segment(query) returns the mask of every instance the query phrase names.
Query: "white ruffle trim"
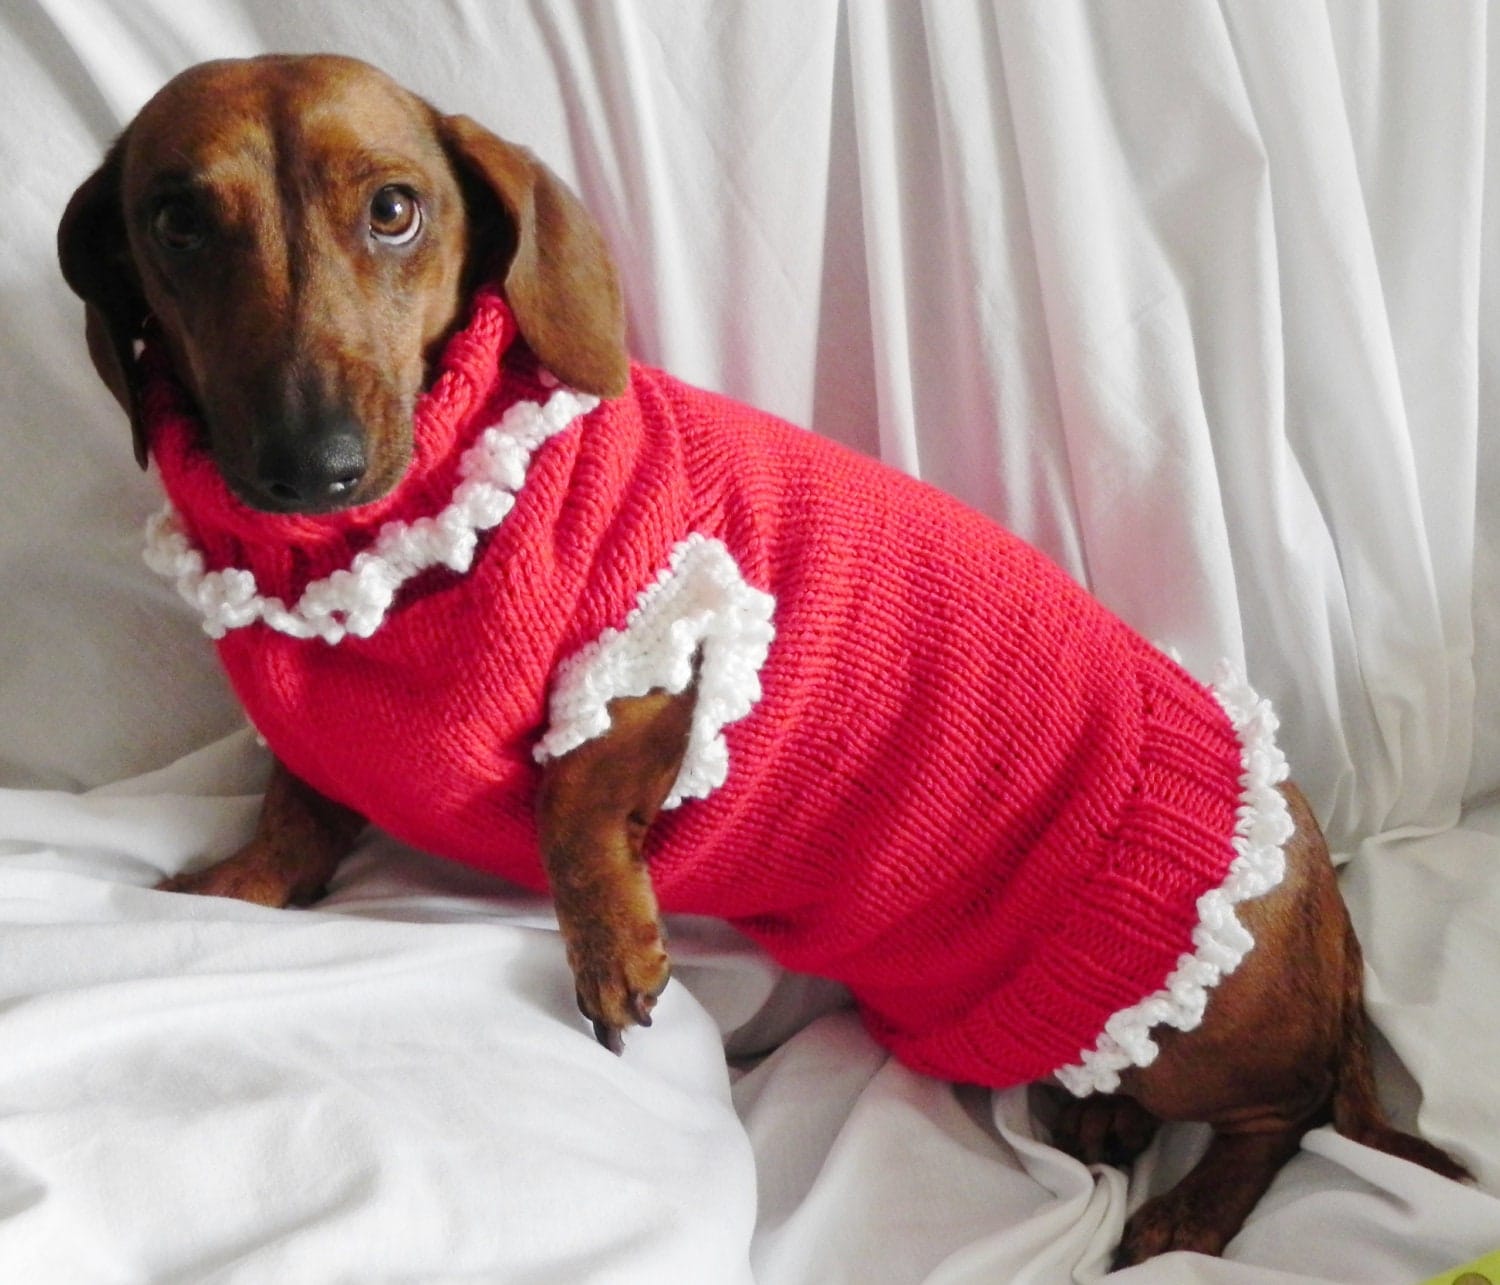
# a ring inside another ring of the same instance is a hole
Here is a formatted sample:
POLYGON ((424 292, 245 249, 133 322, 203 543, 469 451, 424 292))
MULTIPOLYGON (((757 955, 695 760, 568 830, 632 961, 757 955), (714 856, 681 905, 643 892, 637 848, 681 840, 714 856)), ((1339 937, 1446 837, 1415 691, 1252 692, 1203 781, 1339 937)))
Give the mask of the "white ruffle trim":
POLYGON ((550 699, 551 724, 534 752, 539 762, 559 757, 610 729, 609 701, 661 689, 678 694, 694 682, 696 658, 696 698, 686 757, 665 807, 673 808, 686 799, 704 797, 724 783, 728 769, 728 750, 722 729, 748 714, 761 695, 759 674, 773 637, 774 597, 747 584, 728 549, 719 541, 694 533, 674 547, 667 567, 639 596, 622 629, 608 629, 558 666, 550 699))
POLYGON ((258 621, 296 639, 318 637, 333 645, 348 635, 367 638, 381 626, 401 586, 417 575, 440 564, 462 574, 471 567, 480 533, 498 526, 514 505, 533 455, 541 445, 595 408, 598 398, 559 388, 543 404, 521 401, 508 408, 499 423, 485 430, 460 460, 460 481, 449 504, 436 516, 384 524, 372 546, 354 557, 350 566, 308 584, 297 603, 289 608, 280 598, 261 596, 252 571, 236 568, 207 572, 201 552, 193 547, 170 503, 147 523, 145 561, 155 572, 174 580, 179 593, 202 615, 204 631, 214 639, 258 621))
POLYGON ((1093 1049, 1082 1052, 1080 1062, 1054 1072, 1064 1087, 1076 1095, 1116 1091, 1124 1068, 1151 1065, 1160 1050, 1149 1032, 1162 1024, 1187 1032, 1201 1023, 1210 989, 1235 970, 1255 943, 1234 912, 1236 904, 1265 894, 1280 883, 1285 873, 1284 846, 1295 830, 1285 798, 1276 787, 1288 778, 1287 761, 1274 740, 1278 724, 1270 703, 1260 697, 1228 662, 1221 665, 1211 689, 1231 721, 1242 745, 1242 792, 1233 843, 1236 854, 1224 883, 1200 897, 1193 953, 1183 955, 1162 988, 1137 1004, 1113 1014, 1093 1049))

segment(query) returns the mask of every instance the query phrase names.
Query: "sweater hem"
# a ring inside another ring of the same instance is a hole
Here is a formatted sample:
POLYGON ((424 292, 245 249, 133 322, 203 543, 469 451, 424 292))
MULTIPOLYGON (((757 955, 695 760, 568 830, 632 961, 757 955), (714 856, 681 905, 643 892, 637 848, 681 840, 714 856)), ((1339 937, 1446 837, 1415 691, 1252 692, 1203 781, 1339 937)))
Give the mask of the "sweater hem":
POLYGON ((1150 1066, 1160 1050, 1150 1032, 1161 1024, 1186 1032, 1201 1024, 1210 990, 1238 967, 1255 942, 1238 918, 1235 906, 1265 894, 1280 884, 1285 874, 1284 846, 1295 830, 1286 800, 1278 788, 1288 777, 1287 761, 1274 740, 1278 723, 1272 708, 1227 661, 1222 663, 1210 688, 1232 725, 1241 747, 1241 792, 1232 844, 1235 854, 1223 883, 1199 897, 1192 952, 1183 954, 1161 988, 1139 1002, 1111 1015, 1093 1047, 1082 1051, 1078 1061, 1053 1072, 1060 1083, 1076 1096, 1117 1091, 1123 1069, 1150 1066))

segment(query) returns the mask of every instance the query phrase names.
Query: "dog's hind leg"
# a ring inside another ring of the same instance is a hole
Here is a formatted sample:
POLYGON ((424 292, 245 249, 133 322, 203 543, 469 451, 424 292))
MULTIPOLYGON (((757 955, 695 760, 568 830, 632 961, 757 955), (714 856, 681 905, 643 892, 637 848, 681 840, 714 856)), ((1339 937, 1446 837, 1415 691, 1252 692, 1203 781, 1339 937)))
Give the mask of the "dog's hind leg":
POLYGON ((1357 1140, 1413 1160, 1449 1177, 1463 1177, 1464 1169, 1439 1149, 1390 1127, 1375 1099, 1366 1048, 1360 956, 1322 836, 1300 792, 1284 788, 1296 829, 1286 848, 1287 875, 1275 890, 1238 906, 1239 917, 1257 943, 1236 971, 1213 989, 1202 1024, 1192 1032, 1159 1031, 1160 1052, 1153 1065, 1124 1074, 1121 1087, 1162 1120, 1200 1120, 1213 1126, 1214 1134, 1204 1158, 1176 1187, 1148 1202, 1128 1222, 1116 1262, 1122 1267, 1174 1248, 1221 1253, 1309 1129, 1330 1121, 1357 1140))

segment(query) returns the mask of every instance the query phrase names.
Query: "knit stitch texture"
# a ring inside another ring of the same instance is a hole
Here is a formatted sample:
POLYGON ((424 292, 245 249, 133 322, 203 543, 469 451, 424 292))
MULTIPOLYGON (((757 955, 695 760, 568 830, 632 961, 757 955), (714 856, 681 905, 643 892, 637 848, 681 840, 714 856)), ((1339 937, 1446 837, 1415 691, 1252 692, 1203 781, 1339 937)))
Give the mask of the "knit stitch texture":
MULTIPOLYGON (((483 290, 416 411, 414 464, 390 497, 336 516, 292 517, 253 512, 233 498, 207 456, 189 406, 159 363, 146 395, 152 450, 176 515, 161 535, 168 568, 218 623, 220 659, 253 722, 291 772, 410 844, 543 890, 533 811, 538 759, 603 730, 577 731, 603 642, 654 654, 638 628, 648 591, 697 546, 726 550, 708 596, 689 594, 704 673, 721 660, 744 694, 704 726, 695 780, 649 834, 650 873, 663 910, 727 918, 787 966, 847 983, 872 1034, 914 1068, 947 1078, 1003 1087, 1060 1072, 1076 1091, 1111 1087, 1119 1067, 1155 1055, 1145 1027, 1162 1019, 1191 1026, 1205 992, 1251 945, 1234 937, 1232 902, 1275 885, 1286 828, 1271 762, 1252 797, 1241 737, 1216 696, 1115 618, 1037 551, 946 495, 803 430, 636 364, 628 392, 535 435, 489 525, 388 577, 385 604, 357 630, 338 612, 300 638, 272 627, 262 606, 299 600, 452 506, 477 443, 516 406, 547 406, 554 395, 494 290, 483 290), (225 587, 260 604, 226 624, 225 587)), ((1269 711, 1236 716, 1269 736, 1269 711)))

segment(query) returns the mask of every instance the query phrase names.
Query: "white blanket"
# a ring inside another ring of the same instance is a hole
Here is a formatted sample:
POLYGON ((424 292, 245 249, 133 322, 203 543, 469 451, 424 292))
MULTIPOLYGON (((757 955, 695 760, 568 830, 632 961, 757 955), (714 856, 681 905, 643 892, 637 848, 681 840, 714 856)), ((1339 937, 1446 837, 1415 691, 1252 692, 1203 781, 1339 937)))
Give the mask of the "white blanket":
POLYGON ((125 421, 87 365, 80 308, 55 270, 54 227, 66 198, 152 89, 193 61, 270 50, 338 50, 369 58, 436 102, 530 145, 577 187, 616 247, 637 355, 871 451, 952 491, 1039 543, 1140 629, 1204 670, 1221 654, 1241 661, 1283 714, 1283 743, 1346 865, 1344 887, 1365 944, 1386 1096, 1400 1120, 1457 1151, 1481 1176, 1469 1190, 1317 1130, 1219 1262, 1174 1254, 1119 1278, 1147 1282, 1413 1282, 1500 1246, 1500 802, 1500 628, 1500 27, 1479 3, 1132 0, 1132 4, 665 0, 416 4, 408 0, 13 0, 0 11, 1 381, 6 390, 0 524, 0 1281, 910 1283, 1097 1281, 1127 1213, 1190 1163, 1202 1129, 1171 1128, 1131 1175, 1085 1168, 1048 1147, 1024 1092, 960 1092, 894 1065, 865 1036, 832 987, 785 975, 717 924, 672 924, 678 979, 620 1060, 596 1047, 573 1009, 570 981, 547 904, 371 836, 316 910, 282 912, 150 892, 160 875, 230 852, 248 833, 265 768, 186 609, 139 562, 139 530, 158 493, 132 465, 125 421))

